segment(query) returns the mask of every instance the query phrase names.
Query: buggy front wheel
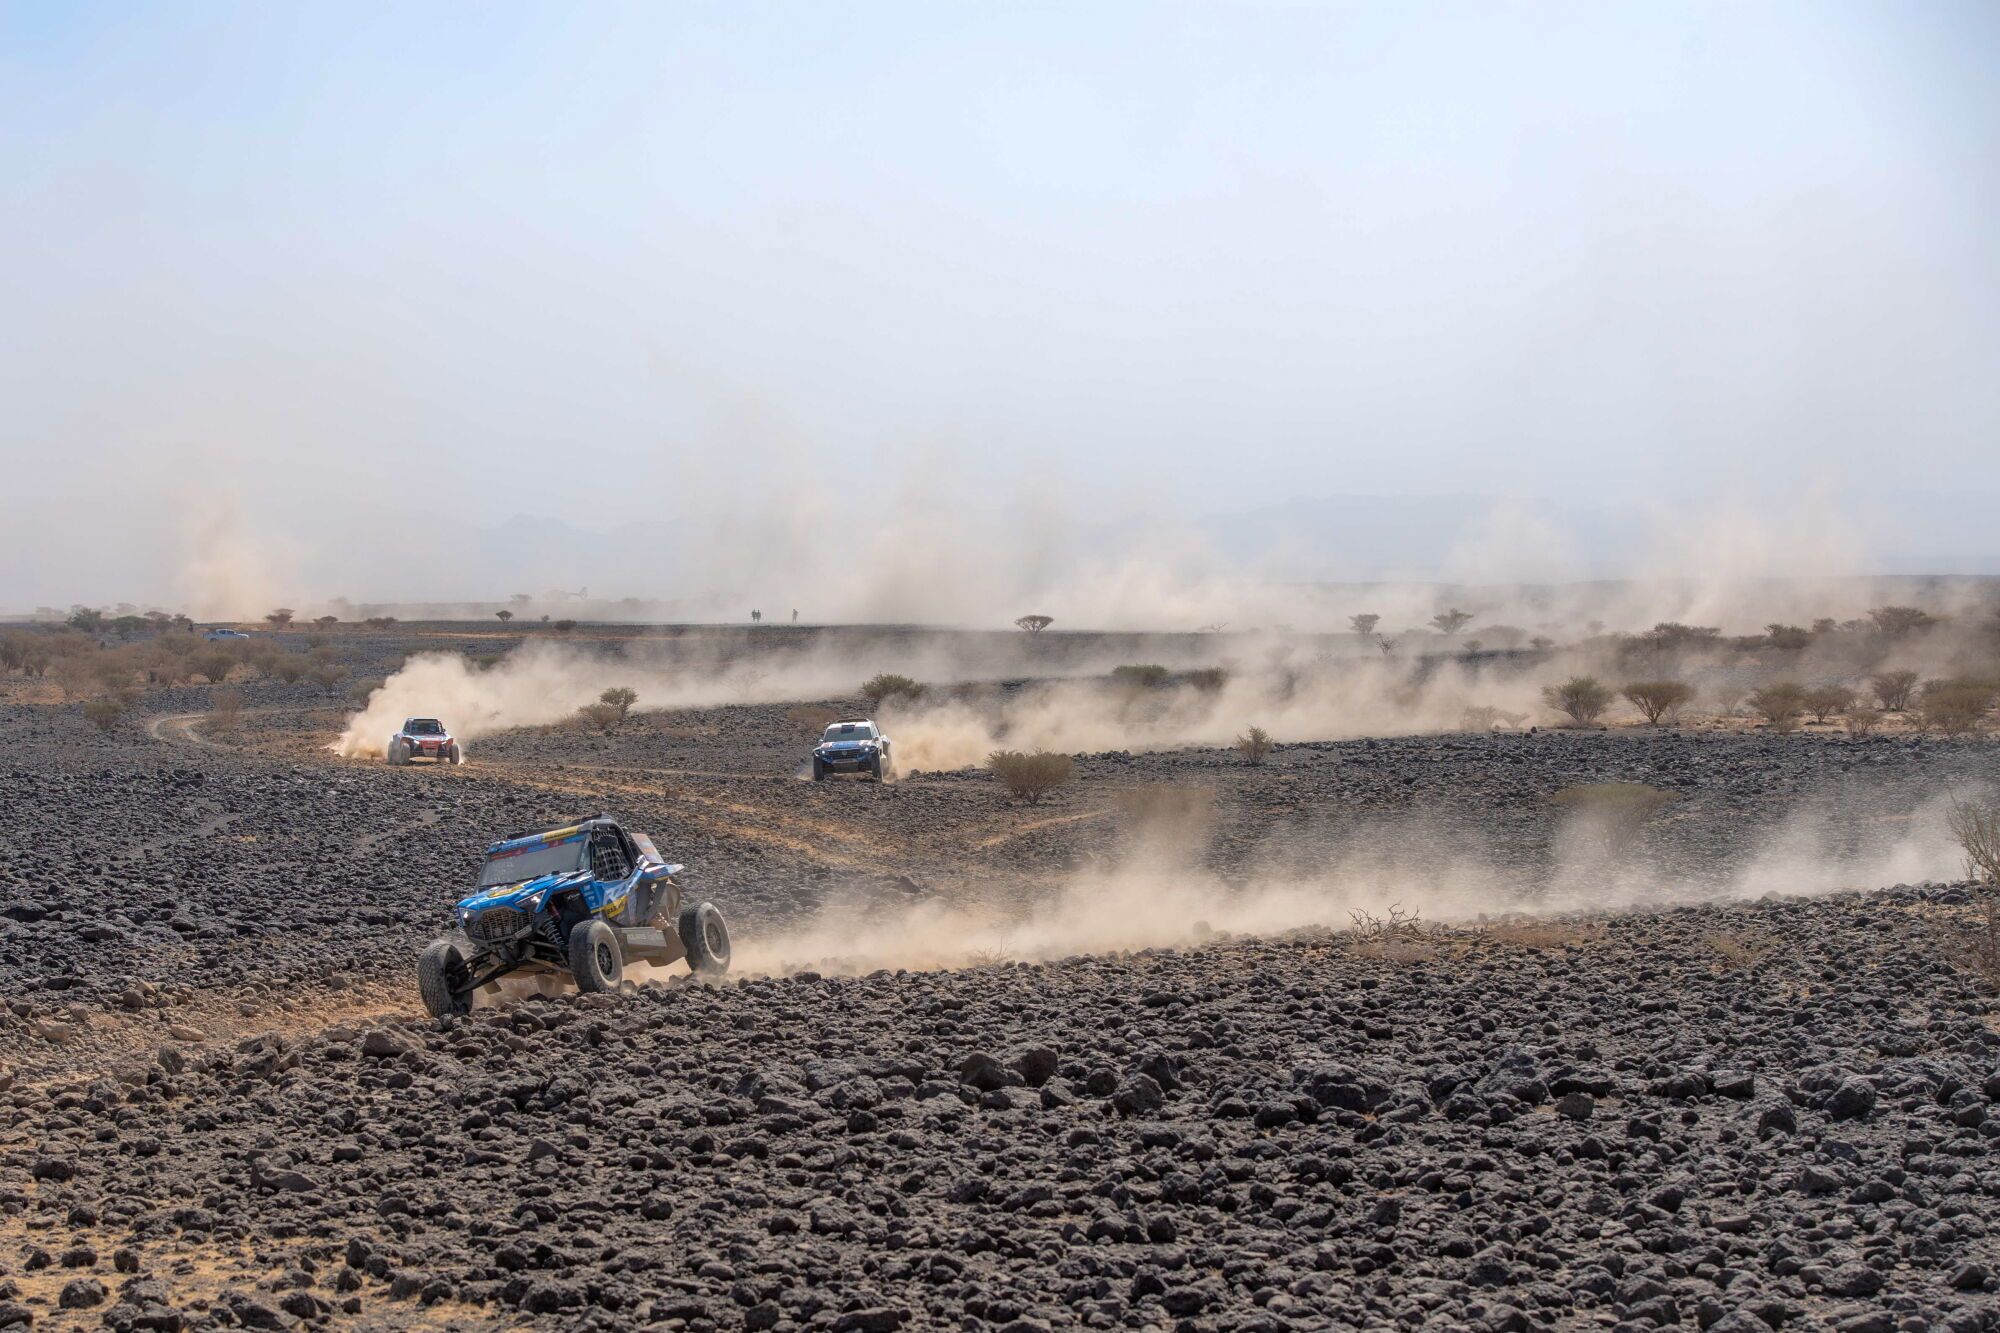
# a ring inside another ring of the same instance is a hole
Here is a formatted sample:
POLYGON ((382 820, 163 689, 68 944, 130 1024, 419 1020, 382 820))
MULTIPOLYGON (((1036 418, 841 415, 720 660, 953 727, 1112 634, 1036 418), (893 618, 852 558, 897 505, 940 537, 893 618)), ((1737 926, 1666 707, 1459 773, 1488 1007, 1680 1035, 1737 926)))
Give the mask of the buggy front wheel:
POLYGON ((471 1011, 472 994, 469 983, 472 979, 466 960, 457 943, 450 939, 438 939, 429 944, 420 955, 417 968, 420 995, 427 1012, 434 1018, 465 1014, 471 1011))
POLYGON ((578 992, 585 993, 616 991, 622 978, 622 957, 616 936, 611 927, 600 919, 593 918, 575 926, 570 932, 568 946, 570 967, 578 992))
POLYGON ((681 940, 689 967, 697 976, 708 977, 719 976, 727 971, 731 961, 731 948, 727 927, 721 912, 710 901, 686 906, 680 913, 677 932, 681 940))

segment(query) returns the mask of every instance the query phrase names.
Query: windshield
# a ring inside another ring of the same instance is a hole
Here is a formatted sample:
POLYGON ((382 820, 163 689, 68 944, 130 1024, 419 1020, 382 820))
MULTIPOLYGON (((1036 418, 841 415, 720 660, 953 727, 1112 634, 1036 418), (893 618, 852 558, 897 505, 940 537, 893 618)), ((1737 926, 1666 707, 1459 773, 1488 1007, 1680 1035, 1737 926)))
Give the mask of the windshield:
POLYGON ((444 730, 441 723, 434 719, 412 719, 406 725, 406 733, 416 735, 429 735, 442 734, 444 730))
POLYGON ((550 874, 572 871, 581 867, 586 836, 579 830, 555 843, 531 843, 490 854, 482 868, 478 886, 483 888, 522 882, 550 874))
POLYGON ((873 725, 868 723, 839 723, 827 728, 823 738, 825 742, 874 739, 876 735, 873 725))

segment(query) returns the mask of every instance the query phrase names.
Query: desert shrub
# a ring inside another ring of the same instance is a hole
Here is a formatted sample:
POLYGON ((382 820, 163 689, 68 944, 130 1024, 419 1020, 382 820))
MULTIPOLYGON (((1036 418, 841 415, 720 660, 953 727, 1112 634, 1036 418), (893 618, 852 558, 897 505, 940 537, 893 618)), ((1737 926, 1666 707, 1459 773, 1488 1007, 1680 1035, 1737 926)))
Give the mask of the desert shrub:
POLYGON ((1044 795, 1071 780, 1074 772, 1073 760, 1068 755, 1042 751, 1027 753, 1012 751, 996 751, 988 756, 987 766, 1009 795, 1022 798, 1032 805, 1038 804, 1044 795))
POLYGON ((1877 632, 1891 638, 1901 638, 1935 624, 1935 617, 1920 608, 1907 606, 1886 605, 1872 610, 1867 614, 1877 632))
POLYGON ((1593 677, 1575 677, 1562 684, 1544 687, 1542 697, 1549 707, 1568 716, 1576 725, 1587 725, 1595 722, 1612 701, 1612 693, 1593 677))
POLYGON ((1363 909, 1348 912, 1353 923, 1350 932, 1356 944, 1370 945, 1394 942, 1409 943, 1423 941, 1432 933, 1429 926, 1420 920, 1420 912, 1416 908, 1406 911, 1397 903, 1392 903, 1382 917, 1363 909))
POLYGON ((800 705, 788 709, 786 714, 787 720, 795 724, 803 731, 815 737, 823 734, 826 728, 841 718, 834 710, 819 706, 800 705))
POLYGON ((1015 625, 1024 632, 1033 633, 1039 633, 1053 623, 1053 617, 1042 615, 1025 615, 1014 620, 1015 625))
POLYGON ((636 691, 628 687, 613 687, 605 689, 600 696, 599 702, 616 708, 621 721, 626 717, 638 698, 636 691))
POLYGON ((1205 668, 1187 672, 1184 678, 1188 684, 1197 690, 1206 693, 1217 693, 1227 684, 1228 672, 1221 668, 1205 668))
POLYGON ((278 679, 287 684, 296 683, 307 673, 307 660, 300 656, 288 653, 273 663, 272 672, 278 679))
POLYGON ((1165 685, 1170 678, 1170 673, 1165 666, 1148 664, 1131 664, 1114 667, 1110 674, 1113 683, 1130 688, 1158 688, 1165 685))
POLYGON ((348 705, 357 709, 365 708, 369 698, 385 683, 381 678, 359 679, 349 686, 345 694, 345 700, 348 705))
POLYGON ((1884 710, 1871 706, 1858 704, 1848 708, 1846 714, 1846 726, 1851 735, 1868 736, 1878 729, 1884 717, 1884 710))
POLYGON ((1946 931, 1943 942, 1943 955, 1953 966, 1968 971, 1991 989, 2000 990, 2000 905, 1990 893, 1981 903, 1978 913, 1971 923, 1946 931))
POLYGON ((1608 782, 1578 785, 1555 793, 1550 801, 1568 815, 1573 829, 1594 841, 1605 851, 1617 851, 1630 844, 1652 817, 1675 799, 1673 794, 1641 783, 1627 782, 1608 782))
POLYGON ((240 722, 242 701, 240 693, 233 688, 216 689, 212 695, 209 722, 210 729, 226 734, 235 731, 240 722))
POLYGON ((339 623, 338 615, 326 614, 316 618, 313 623, 325 627, 330 627, 339 623))
POLYGON ((1502 711, 1498 708, 1486 705, 1470 705, 1463 710, 1459 723, 1459 729, 1463 731, 1489 731, 1498 727, 1502 717, 1502 711))
POLYGON ((1958 800, 1952 803, 1947 814, 1947 825, 1964 854, 1967 878, 1991 884, 2000 884, 2000 806, 1988 801, 1958 800))
POLYGON ((576 628, 577 622, 573 619, 564 618, 554 621, 552 627, 559 633, 568 633, 576 628))
POLYGON ((1764 718, 1771 729, 1781 732, 1788 732, 1795 728, 1798 718, 1804 710, 1806 691, 1802 685, 1789 681, 1778 681, 1751 693, 1746 701, 1754 713, 1764 718))
POLYGON ((1662 680, 1633 682, 1623 688, 1622 695, 1645 716, 1648 723, 1658 725, 1692 700, 1694 691, 1689 685, 1679 681, 1662 680))
POLYGON ((1926 683, 1920 697, 1919 710, 1924 726, 1952 735, 1958 735, 1974 730, 1993 701, 1993 688, 1985 682, 1969 680, 1935 680, 1926 683))
POLYGON ((1906 711, 1919 679, 1919 673, 1913 670, 1900 669, 1876 674, 1869 678, 1871 688, 1882 709, 1892 712, 1906 711))
POLYGON ((1718 716, 1724 717, 1734 716, 1743 703, 1746 691, 1740 687, 1729 685, 1718 685, 1711 688, 1708 695, 1710 705, 1718 716))
POLYGON ((624 718, 624 711, 614 704, 600 700, 583 706, 578 711, 579 722, 585 725, 594 726, 602 733, 610 734, 624 718))
POLYGON ((82 707, 83 716, 100 732, 110 732, 124 714, 128 706, 125 697, 115 695, 86 701, 82 707))
POLYGON ((348 675, 348 669, 342 665, 327 663, 314 666, 309 673, 309 679, 316 685, 322 688, 332 688, 348 675))
POLYGON ((1770 647, 1781 650, 1791 651, 1803 649, 1810 643, 1811 637, 1810 632, 1803 627, 1779 623, 1773 623, 1766 626, 1766 641, 1770 647))
POLYGON ((1838 685, 1827 685, 1810 688, 1805 691, 1802 701, 1805 710, 1811 714, 1816 722, 1824 723, 1833 715, 1844 711, 1854 703, 1856 695, 1852 689, 1838 685))
POLYGON ((913 702, 923 695, 924 687, 913 679, 899 674, 882 673, 863 683, 860 689, 861 696, 869 701, 872 709, 879 709, 884 702, 894 699, 905 699, 913 702))
POLYGON ((193 671, 212 684, 222 684, 237 664, 237 658, 234 653, 221 649, 209 649, 195 654, 189 663, 193 671))
POLYGON ((1257 727, 1252 727, 1236 739, 1236 747, 1248 762, 1254 764, 1262 764, 1271 752, 1274 744, 1268 733, 1257 727))

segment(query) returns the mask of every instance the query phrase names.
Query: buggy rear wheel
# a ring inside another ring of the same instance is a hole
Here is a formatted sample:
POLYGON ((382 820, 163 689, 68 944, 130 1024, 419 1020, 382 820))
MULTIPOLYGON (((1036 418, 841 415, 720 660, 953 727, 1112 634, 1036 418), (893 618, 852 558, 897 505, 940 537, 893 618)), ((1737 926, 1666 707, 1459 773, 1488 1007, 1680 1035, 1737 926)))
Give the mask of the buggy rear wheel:
POLYGON ((570 968, 578 991, 584 993, 616 991, 622 978, 622 956, 615 933, 603 920, 593 918, 579 924, 571 930, 568 942, 570 968))
POLYGON ((454 742, 445 749, 443 757, 447 764, 455 766, 463 763, 458 745, 454 742))
POLYGON ((387 763, 392 766, 399 766, 407 763, 407 751, 403 743, 399 741, 391 742, 387 755, 387 763))
POLYGON ((435 1018, 470 1013, 472 996, 469 984, 472 979, 465 957, 456 941, 449 939, 438 939, 427 945, 420 955, 417 967, 420 996, 428 1013, 435 1018))
POLYGON ((724 974, 730 965, 731 949, 727 927, 720 911, 709 901, 684 907, 678 919, 678 931, 690 968, 697 976, 710 977, 724 974))

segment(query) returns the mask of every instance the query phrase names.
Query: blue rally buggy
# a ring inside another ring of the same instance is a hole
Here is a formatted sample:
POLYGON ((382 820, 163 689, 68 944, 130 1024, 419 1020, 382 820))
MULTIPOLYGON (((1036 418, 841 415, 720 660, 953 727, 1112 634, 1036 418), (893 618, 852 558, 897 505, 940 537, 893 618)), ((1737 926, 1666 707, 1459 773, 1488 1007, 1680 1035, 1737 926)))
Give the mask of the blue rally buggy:
POLYGON ((469 1012, 476 990, 518 969, 537 966, 569 972, 579 992, 616 991, 627 959, 664 965, 684 958, 695 975, 712 976, 726 972, 731 957, 727 927, 719 910, 709 902, 683 904, 678 865, 665 862, 647 836, 629 833, 609 816, 602 815, 551 831, 511 836, 488 847, 476 891, 455 908, 457 931, 426 946, 418 961, 418 985, 426 1010, 435 1017, 469 1012))

